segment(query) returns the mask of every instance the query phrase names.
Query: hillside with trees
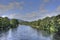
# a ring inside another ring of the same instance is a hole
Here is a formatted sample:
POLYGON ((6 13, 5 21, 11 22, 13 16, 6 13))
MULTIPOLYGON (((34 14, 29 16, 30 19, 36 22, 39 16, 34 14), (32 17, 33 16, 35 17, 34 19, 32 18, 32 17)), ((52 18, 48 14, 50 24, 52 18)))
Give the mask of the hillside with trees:
POLYGON ((60 31, 60 15, 56 15, 58 16, 46 17, 42 19, 36 20, 38 21, 27 22, 21 23, 27 25, 28 25, 39 30, 43 30, 51 32, 55 32, 60 31))
POLYGON ((58 16, 46 17, 42 19, 40 19, 36 21, 32 21, 30 22, 17 19, 10 19, 7 17, 0 17, 0 29, 1 31, 10 29, 11 28, 16 28, 19 24, 22 25, 27 25, 32 27, 33 28, 40 30, 42 30, 50 32, 60 32, 60 15, 56 15, 58 16))

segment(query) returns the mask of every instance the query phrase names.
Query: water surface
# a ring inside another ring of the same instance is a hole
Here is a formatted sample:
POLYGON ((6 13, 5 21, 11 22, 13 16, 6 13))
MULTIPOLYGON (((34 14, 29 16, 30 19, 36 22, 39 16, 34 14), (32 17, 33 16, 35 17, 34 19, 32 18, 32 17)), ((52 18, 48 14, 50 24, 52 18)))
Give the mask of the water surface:
POLYGON ((31 28, 33 27, 23 25, 19 25, 19 27, 12 29, 11 29, 8 31, 4 33, 1 33, 0 36, 0 40, 56 40, 54 39, 53 38, 53 34, 49 34, 43 31, 39 31, 35 29, 31 28))

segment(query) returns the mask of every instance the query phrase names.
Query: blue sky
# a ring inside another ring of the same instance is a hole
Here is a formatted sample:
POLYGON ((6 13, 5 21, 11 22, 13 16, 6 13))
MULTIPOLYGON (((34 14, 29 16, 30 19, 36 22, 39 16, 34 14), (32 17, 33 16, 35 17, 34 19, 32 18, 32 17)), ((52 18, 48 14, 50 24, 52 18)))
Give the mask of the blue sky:
POLYGON ((45 17, 48 16, 50 17, 53 16, 60 14, 60 0, 0 0, 0 16, 5 17, 6 16, 10 18, 15 18, 23 20, 30 21, 37 20, 45 17))

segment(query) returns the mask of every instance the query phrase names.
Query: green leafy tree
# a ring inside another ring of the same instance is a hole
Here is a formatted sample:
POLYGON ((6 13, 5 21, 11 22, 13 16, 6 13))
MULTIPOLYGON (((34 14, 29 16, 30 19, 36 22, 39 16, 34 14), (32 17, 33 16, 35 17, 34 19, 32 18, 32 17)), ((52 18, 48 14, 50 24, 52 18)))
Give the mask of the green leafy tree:
POLYGON ((17 27, 19 23, 17 19, 11 19, 10 22, 12 28, 16 27, 16 25, 17 27))

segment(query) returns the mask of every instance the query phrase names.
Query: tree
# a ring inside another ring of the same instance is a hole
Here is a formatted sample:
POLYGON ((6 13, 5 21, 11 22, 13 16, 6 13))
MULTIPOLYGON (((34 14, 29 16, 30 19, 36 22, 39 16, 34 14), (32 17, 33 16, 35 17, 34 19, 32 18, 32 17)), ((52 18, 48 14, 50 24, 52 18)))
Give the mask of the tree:
POLYGON ((19 23, 17 19, 11 19, 10 22, 12 28, 16 27, 16 25, 17 27, 19 23))

